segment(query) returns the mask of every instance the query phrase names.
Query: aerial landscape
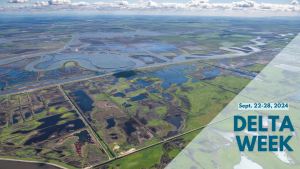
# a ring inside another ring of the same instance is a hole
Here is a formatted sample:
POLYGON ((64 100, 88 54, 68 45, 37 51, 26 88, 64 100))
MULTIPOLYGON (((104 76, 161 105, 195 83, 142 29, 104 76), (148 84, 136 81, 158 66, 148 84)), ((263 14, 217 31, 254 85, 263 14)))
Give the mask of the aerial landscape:
POLYGON ((165 168, 191 141, 224 108, 265 68, 282 49, 298 35, 300 23, 298 18, 285 19, 280 17, 256 18, 225 17, 207 16, 140 16, 130 15, 126 16, 116 15, 60 16, 31 16, 21 17, 8 15, 0 18, 0 158, 42 162, 56 168, 95 168, 99 169, 118 168, 165 168))

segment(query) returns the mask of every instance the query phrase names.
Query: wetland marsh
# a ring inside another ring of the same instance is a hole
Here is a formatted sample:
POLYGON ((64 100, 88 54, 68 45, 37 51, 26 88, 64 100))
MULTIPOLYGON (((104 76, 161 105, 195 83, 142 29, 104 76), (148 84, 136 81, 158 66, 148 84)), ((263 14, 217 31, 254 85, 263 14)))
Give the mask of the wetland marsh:
MULTIPOLYGON (((0 33, 0 63, 0 156, 40 161, 44 160, 68 168, 83 168, 93 166, 97 168, 163 168, 201 131, 202 127, 207 125, 252 80, 261 72, 264 68, 294 37, 299 27, 298 23, 287 22, 287 26, 269 27, 268 21, 260 22, 228 18, 168 17, 161 19, 154 17, 141 18, 137 16, 131 17, 124 16, 122 20, 106 16, 100 18, 94 17, 93 22, 81 20, 82 25, 78 24, 78 20, 69 18, 56 21, 52 20, 42 26, 44 31, 20 34, 0 25, 5 31, 0 33), (271 34, 260 34, 259 28, 271 29, 271 34), (250 29, 237 29, 243 24, 250 29), (282 32, 290 35, 281 37, 282 32), (215 24, 222 21, 223 25, 215 24)), ((26 29, 32 30, 36 24, 28 21, 26 29)), ((210 147, 218 149, 218 145, 211 143, 210 147)), ((294 102, 299 96, 293 96, 294 102)))

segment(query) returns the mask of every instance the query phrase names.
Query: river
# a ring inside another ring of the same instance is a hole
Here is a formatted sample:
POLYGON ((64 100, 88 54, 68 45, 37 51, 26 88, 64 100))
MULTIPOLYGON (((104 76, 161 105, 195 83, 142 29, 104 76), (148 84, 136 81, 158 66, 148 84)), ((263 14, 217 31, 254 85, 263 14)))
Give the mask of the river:
POLYGON ((27 162, 15 161, 8 160, 2 159, 0 159, 0 169, 61 169, 61 168, 51 165, 44 163, 27 162))

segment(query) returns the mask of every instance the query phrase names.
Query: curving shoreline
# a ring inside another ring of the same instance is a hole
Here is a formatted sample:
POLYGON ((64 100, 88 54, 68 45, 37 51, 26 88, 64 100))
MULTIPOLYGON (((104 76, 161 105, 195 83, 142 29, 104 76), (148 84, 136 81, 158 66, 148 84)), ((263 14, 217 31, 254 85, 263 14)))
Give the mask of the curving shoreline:
MULTIPOLYGON (((0 157, 0 163, 1 165, 1 161, 11 161, 25 163, 41 164, 49 165, 51 166, 55 166, 51 168, 55 169, 54 168, 54 167, 56 168, 65 169, 69 169, 67 168, 57 164, 45 162, 39 161, 34 161, 34 158, 33 160, 29 160, 13 159, 0 157)), ((27 167, 23 168, 26 169, 26 168, 27 167)), ((22 165, 24 165, 23 163, 22 165)))
MULTIPOLYGON (((86 33, 74 35, 72 41, 59 51, 43 54, 43 57, 30 63, 26 66, 26 71, 37 72, 41 72, 54 70, 60 67, 62 63, 70 61, 76 61, 83 67, 89 70, 97 72, 97 73, 81 76, 73 77, 65 79, 56 79, 44 81, 38 81, 30 83, 13 86, 3 91, 0 91, 0 96, 5 95, 22 92, 28 90, 32 90, 36 88, 37 85, 40 88, 80 80, 92 78, 101 75, 105 75, 125 71, 164 65, 188 61, 186 58, 201 59, 215 59, 245 56, 262 51, 260 49, 255 47, 256 46, 266 45, 266 43, 261 42, 256 39, 252 39, 248 40, 256 44, 241 46, 253 49, 249 52, 244 52, 238 46, 237 49, 226 47, 220 47, 221 50, 225 50, 230 52, 234 52, 234 54, 213 55, 207 56, 201 56, 193 54, 189 54, 177 55, 173 60, 167 59, 162 55, 151 53, 149 54, 159 59, 166 61, 162 63, 146 64, 140 60, 132 58, 129 53, 115 53, 98 51, 89 55, 87 51, 77 51, 76 44, 79 44, 79 37, 116 37, 118 36, 133 37, 137 35, 144 36, 153 36, 164 35, 161 33, 146 31, 135 31, 137 32, 123 33, 86 33), (58 53, 68 48, 72 49, 73 53, 58 53), (44 68, 39 67, 42 63, 44 68), (113 62, 118 59, 118 62, 113 62), (73 45, 74 47, 69 47, 73 45)), ((28 58, 39 56, 42 55, 33 55, 25 57, 13 58, 0 61, 0 65, 4 65, 9 63, 14 62, 28 58)), ((81 43, 81 47, 89 44, 86 43, 81 43)))
MULTIPOLYGON (((87 54, 90 52, 82 51, 78 51, 76 47, 70 47, 76 45, 81 44, 81 48, 90 45, 86 43, 79 42, 79 38, 92 38, 115 37, 124 37, 147 36, 151 36, 170 35, 170 34, 147 31, 138 31, 133 32, 119 33, 84 33, 74 34, 72 39, 70 43, 66 44, 65 47, 59 50, 52 52, 21 57, 2 60, 0 61, 0 65, 2 65, 18 61, 24 59, 39 56, 45 56, 27 65, 27 69, 34 72, 47 71, 59 68, 60 65, 63 61, 59 58, 65 58, 62 60, 69 61, 75 60, 82 66, 90 70, 99 71, 99 69, 103 69, 106 71, 105 69, 114 70, 120 69, 124 69, 124 67, 130 67, 134 69, 141 67, 146 63, 130 57, 131 53, 118 53, 97 51, 93 54, 87 54), (36 66, 43 63, 47 65, 45 68, 36 68, 36 66), (66 49, 70 49, 73 53, 59 53, 66 49), (113 60, 118 60, 118 63, 112 62, 113 60), (132 62, 136 64, 128 63, 132 62)), ((252 47, 255 45, 245 45, 245 47, 249 47, 253 49, 253 52, 247 53, 237 50, 229 49, 226 47, 221 47, 220 49, 228 51, 235 52, 235 54, 213 55, 209 56, 209 58, 235 57, 242 56, 254 53, 260 51, 260 49, 252 47)), ((192 54, 188 54, 178 55, 172 60, 166 60, 163 56, 158 54, 150 53, 152 55, 169 63, 172 62, 180 62, 185 61, 185 57, 192 57, 201 59, 205 56, 199 56, 192 54)), ((265 45, 265 43, 257 41, 259 39, 252 39, 248 40, 258 45, 265 45)), ((164 65, 162 64, 156 63, 152 65, 164 65)))

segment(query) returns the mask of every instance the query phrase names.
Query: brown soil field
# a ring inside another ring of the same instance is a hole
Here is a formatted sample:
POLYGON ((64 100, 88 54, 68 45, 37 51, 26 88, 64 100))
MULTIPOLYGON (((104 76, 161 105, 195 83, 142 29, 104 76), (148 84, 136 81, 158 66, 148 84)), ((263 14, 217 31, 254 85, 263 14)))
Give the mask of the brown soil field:
POLYGON ((114 107, 110 107, 110 109, 103 111, 98 112, 94 114, 95 117, 101 120, 102 120, 106 117, 105 116, 113 114, 114 115, 118 116, 122 116, 124 115, 123 112, 118 109, 119 108, 114 107))
POLYGON ((97 102, 95 104, 98 108, 102 108, 106 107, 107 101, 105 100, 97 102))

